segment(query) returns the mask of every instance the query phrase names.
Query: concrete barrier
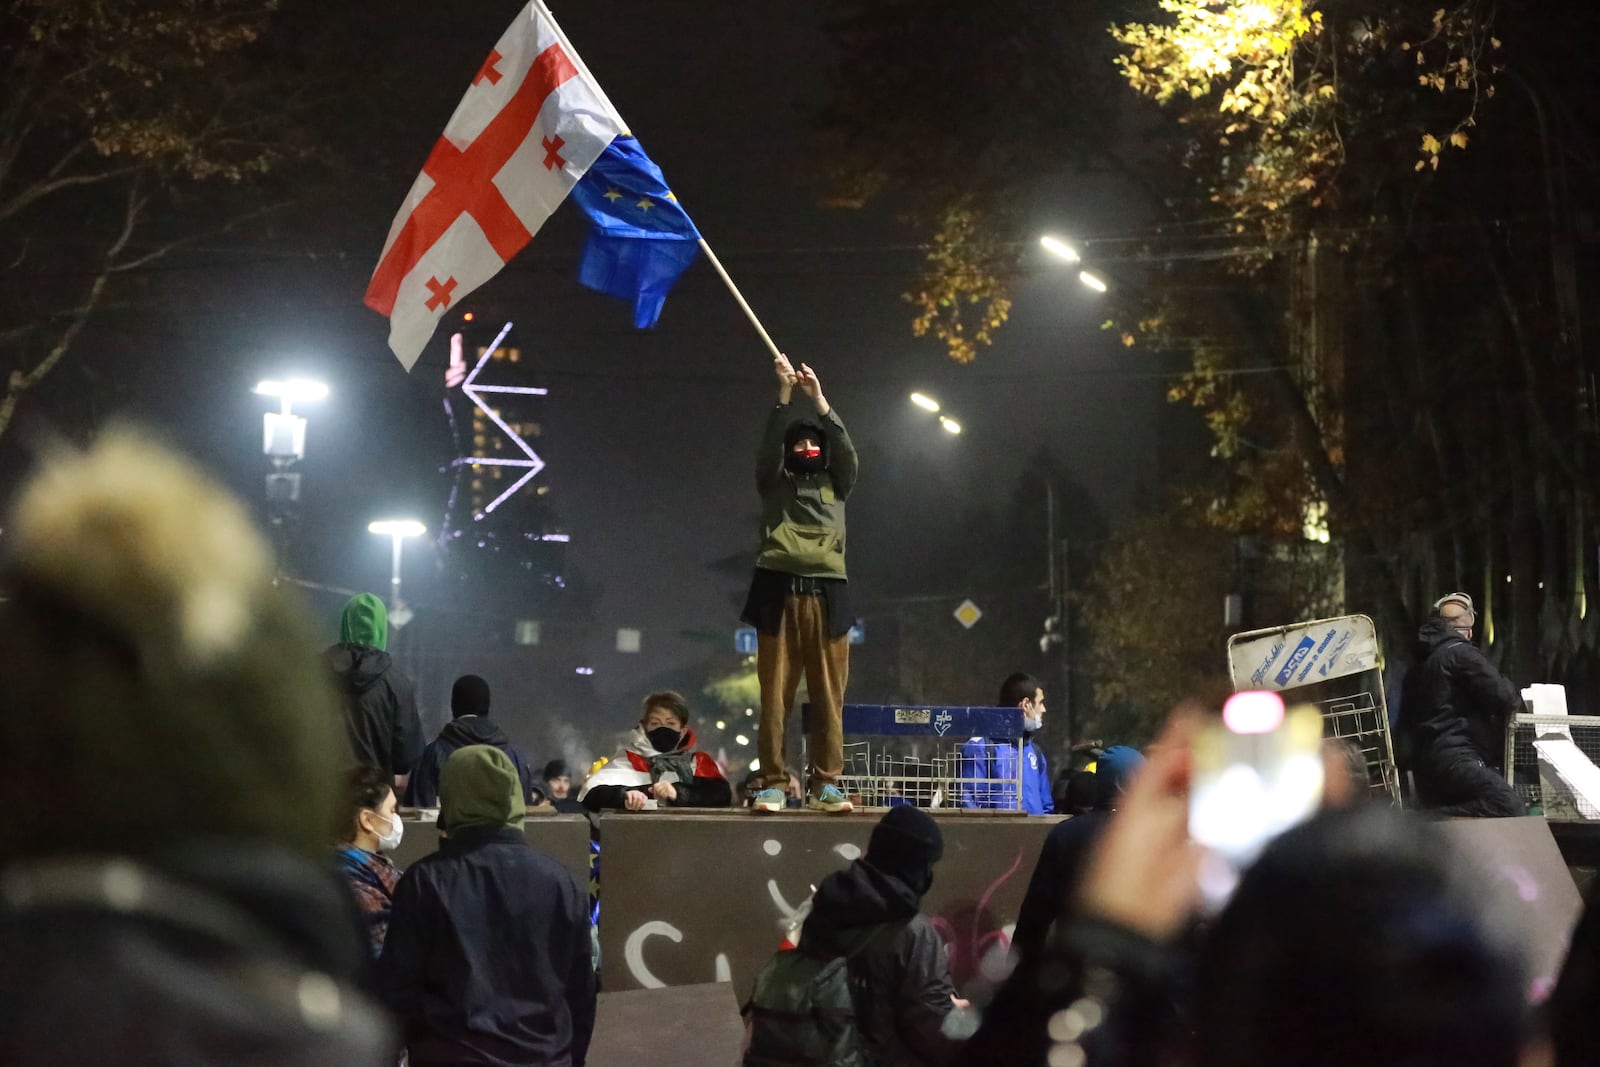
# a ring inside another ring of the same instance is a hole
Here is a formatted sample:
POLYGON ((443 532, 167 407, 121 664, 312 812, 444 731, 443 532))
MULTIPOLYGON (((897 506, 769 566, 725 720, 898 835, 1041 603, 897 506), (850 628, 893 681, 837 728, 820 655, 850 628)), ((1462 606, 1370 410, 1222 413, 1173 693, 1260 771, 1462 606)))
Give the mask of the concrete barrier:
MULTIPOLYGON (((795 811, 762 818, 742 810, 689 814, 671 811, 605 814, 600 820, 601 899, 599 932, 602 989, 616 991, 731 982, 739 998, 746 996, 757 971, 777 949, 790 918, 824 877, 862 854, 881 811, 832 816, 795 811)), ((945 851, 922 911, 934 919, 950 949, 952 976, 962 985, 975 976, 985 951, 1008 938, 1045 835, 1061 819, 986 812, 935 813, 945 839, 945 851)), ((529 815, 525 825, 526 839, 564 864, 583 885, 588 886, 591 822, 579 815, 529 815)), ((440 838, 434 823, 407 820, 403 845, 392 857, 403 869, 436 849, 440 838)))
MULTIPOLYGON (((601 983, 608 991, 731 981, 740 1000, 747 996, 756 973, 778 947, 790 916, 810 896, 812 886, 862 853, 880 814, 865 812, 848 816, 790 813, 762 817, 746 814, 645 813, 603 815, 601 823, 601 983)), ((1060 818, 954 812, 938 817, 946 847, 922 911, 934 918, 950 948, 952 974, 960 985, 975 975, 984 952, 1009 935, 1045 835, 1060 818)))

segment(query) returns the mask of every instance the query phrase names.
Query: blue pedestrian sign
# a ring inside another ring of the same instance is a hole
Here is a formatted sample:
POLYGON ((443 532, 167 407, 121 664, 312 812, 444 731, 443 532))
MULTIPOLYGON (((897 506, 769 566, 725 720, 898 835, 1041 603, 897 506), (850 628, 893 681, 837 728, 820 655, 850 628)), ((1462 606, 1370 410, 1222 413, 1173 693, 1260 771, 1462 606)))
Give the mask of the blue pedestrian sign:
POLYGON ((737 653, 743 655, 751 655, 757 653, 757 632, 755 628, 750 626, 743 626, 736 629, 734 633, 734 648, 737 653))

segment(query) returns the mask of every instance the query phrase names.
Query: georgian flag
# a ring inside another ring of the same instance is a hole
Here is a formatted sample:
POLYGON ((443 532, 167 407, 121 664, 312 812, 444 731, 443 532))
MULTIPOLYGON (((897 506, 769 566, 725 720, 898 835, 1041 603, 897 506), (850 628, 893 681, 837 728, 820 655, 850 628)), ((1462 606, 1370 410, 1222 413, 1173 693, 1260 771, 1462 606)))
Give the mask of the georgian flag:
POLYGON ((604 154, 610 162, 594 171, 591 190, 579 200, 597 225, 584 256, 583 284, 636 299, 636 325, 652 325, 667 289, 694 256, 699 235, 596 82, 540 0, 531 0, 492 50, 445 129, 397 214, 364 302, 390 319, 390 348, 409 371, 449 308, 495 275, 525 245, 604 154), (618 253, 618 234, 632 242, 647 241, 642 252, 618 253))

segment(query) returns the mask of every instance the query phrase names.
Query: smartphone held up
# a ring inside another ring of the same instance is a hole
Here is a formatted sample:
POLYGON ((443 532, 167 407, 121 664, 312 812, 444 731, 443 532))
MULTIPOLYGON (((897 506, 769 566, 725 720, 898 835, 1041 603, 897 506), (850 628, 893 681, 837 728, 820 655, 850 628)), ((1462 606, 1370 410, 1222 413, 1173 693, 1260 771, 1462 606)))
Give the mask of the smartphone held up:
POLYGON ((1325 770, 1321 755, 1322 720, 1315 707, 1306 704, 1287 710, 1277 693, 1247 690, 1229 697, 1220 719, 1210 722, 1196 738, 1189 807, 1189 836, 1207 850, 1208 857, 1202 868, 1202 891, 1210 903, 1219 904, 1230 894, 1237 876, 1275 836, 1313 815, 1322 803, 1325 770))

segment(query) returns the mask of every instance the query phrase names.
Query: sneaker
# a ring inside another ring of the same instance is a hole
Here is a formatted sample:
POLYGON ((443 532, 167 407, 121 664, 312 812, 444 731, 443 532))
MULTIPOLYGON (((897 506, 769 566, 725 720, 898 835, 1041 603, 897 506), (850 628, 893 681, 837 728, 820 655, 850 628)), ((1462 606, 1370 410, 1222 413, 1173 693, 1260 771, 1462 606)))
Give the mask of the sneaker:
POLYGON ((783 811, 787 801, 787 795, 783 790, 775 788, 766 788, 757 793, 752 804, 752 808, 756 813, 769 814, 783 811))
POLYGON ((807 805, 811 810, 829 813, 847 813, 853 811, 853 805, 846 795, 837 787, 831 784, 824 786, 820 791, 809 794, 807 805))

